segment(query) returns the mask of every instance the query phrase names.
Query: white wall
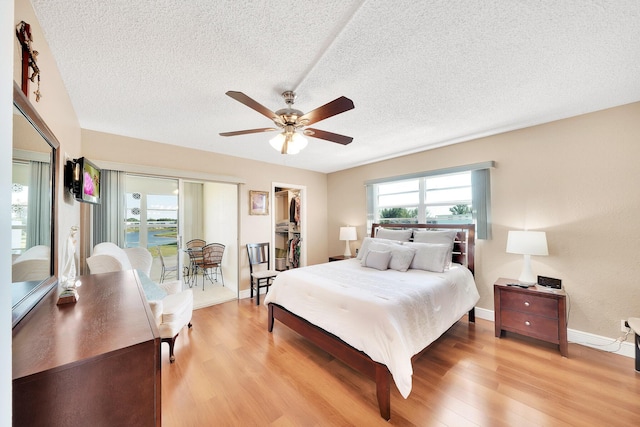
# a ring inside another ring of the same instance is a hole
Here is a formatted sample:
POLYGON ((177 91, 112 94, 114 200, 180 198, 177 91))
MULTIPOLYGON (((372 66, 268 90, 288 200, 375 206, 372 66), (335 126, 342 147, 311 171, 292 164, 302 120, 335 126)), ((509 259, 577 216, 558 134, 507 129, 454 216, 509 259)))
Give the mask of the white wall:
MULTIPOLYGON (((41 77, 40 90, 43 96, 37 103, 31 89, 29 95, 29 100, 60 143, 61 163, 65 162, 65 157, 74 158, 81 157, 81 137, 79 123, 56 64, 29 0, 14 0, 15 9, 12 21, 7 30, 12 33, 13 63, 13 80, 19 83, 21 79, 19 44, 14 34, 17 23, 24 21, 30 24, 33 41, 33 48, 38 51, 38 65, 41 77)), ((58 248, 63 248, 71 226, 80 225, 80 203, 75 201, 68 192, 63 190, 63 168, 59 167, 57 178, 57 236, 58 248)), ((81 239, 86 230, 81 230, 81 239)), ((62 251, 58 250, 58 261, 62 251)))
POLYGON ((201 173, 211 175, 215 174, 225 177, 239 177, 243 183, 239 187, 238 210, 240 239, 238 250, 239 276, 239 286, 241 291, 249 288, 249 270, 245 243, 261 241, 272 241, 272 216, 249 215, 249 191, 254 190, 271 192, 271 182, 292 183, 306 187, 306 216, 309 227, 307 231, 307 264, 314 264, 327 261, 327 174, 229 156, 216 153, 179 147, 150 141, 82 129, 82 144, 83 154, 99 163, 106 162, 121 163, 122 159, 121 152, 128 152, 126 161, 139 167, 167 168, 188 171, 189 175, 201 173), (155 156, 149 156, 148 152, 154 152, 155 156))
POLYGON ((479 307, 493 310, 493 283, 498 277, 517 278, 522 267, 523 256, 505 253, 507 230, 527 229, 547 231, 549 257, 532 257, 533 273, 561 279, 570 297, 569 328, 614 339, 620 335, 620 320, 640 314, 640 250, 635 242, 639 230, 640 194, 637 189, 640 178, 638 163, 640 156, 640 102, 627 105, 428 151, 331 174, 328 178, 328 228, 331 253, 342 253, 343 243, 337 240, 338 226, 346 224, 358 225, 359 240, 365 235, 366 206, 364 184, 366 180, 494 160, 497 166, 491 172, 493 239, 476 241, 476 280, 481 296, 479 307))
MULTIPOLYGON (((0 191, 0 206, 10 207, 11 201, 11 194, 6 189, 10 188, 11 180, 12 126, 13 112, 12 108, 13 78, 13 65, 10 61, 4 60, 0 62, 0 187, 6 190, 0 191)), ((11 349, 11 287, 5 284, 11 283, 10 252, 10 246, 3 243, 0 247, 0 282, 4 285, 0 287, 0 349, 11 349)), ((11 352, 4 351, 3 361, 0 365, 0 425, 10 426, 12 417, 12 361, 11 352)), ((0 27, 2 31, 0 35, 0 51, 3 58, 8 58, 14 43, 14 6, 13 1, 0 1, 0 27)), ((0 242, 10 242, 11 226, 10 210, 5 208, 0 216, 0 242)))
MULTIPOLYGON (((12 101, 13 81, 20 82, 20 61, 19 44, 15 36, 15 27, 21 20, 30 24, 33 38, 33 47, 39 52, 38 63, 41 73, 41 90, 43 97, 39 102, 35 102, 34 96, 30 93, 30 101, 56 137, 60 141, 61 161, 65 153, 72 157, 80 157, 80 129, 78 121, 52 55, 34 13, 29 0, 2 0, 0 4, 0 14, 2 33, 0 39, 1 53, 4 60, 0 62, 0 125, 0 185, 4 188, 10 188, 11 178, 11 157, 12 101), (11 63, 6 60, 11 54, 15 60, 11 63)), ((66 197, 61 184, 57 188, 58 248, 62 248, 71 225, 78 225, 80 221, 79 204, 69 197, 66 197)), ((0 366, 0 425, 11 425, 11 356, 6 356, 0 366)), ((10 287, 0 285, 0 348, 6 349, 11 348, 11 308, 10 287)), ((9 239, 5 234, 10 232, 10 199, 5 198, 11 195, 3 191, 0 195, 0 205, 5 206, 0 221, 0 241, 8 243, 9 239)), ((10 283, 9 252, 3 247, 0 251, 0 273, 4 283, 10 283)), ((64 182, 61 167, 56 178, 58 183, 64 182)))

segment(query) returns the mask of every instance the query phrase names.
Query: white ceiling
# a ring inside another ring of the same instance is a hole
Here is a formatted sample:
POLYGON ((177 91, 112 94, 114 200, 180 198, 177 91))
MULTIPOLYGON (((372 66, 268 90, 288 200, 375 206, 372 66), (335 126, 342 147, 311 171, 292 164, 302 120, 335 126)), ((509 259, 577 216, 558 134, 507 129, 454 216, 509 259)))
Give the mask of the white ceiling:
MULTIPOLYGON (((640 0, 485 0, 481 1, 341 0, 290 1, 210 0, 31 0, 83 128, 177 145, 322 172, 329 172, 624 104, 640 101, 640 0), (267 142, 277 132, 228 137, 218 136, 223 132, 273 126, 267 117, 224 95, 227 90, 241 91, 273 111, 286 107, 280 95, 284 90, 295 90, 298 96, 294 108, 307 112, 343 95, 354 101, 355 109, 314 124, 314 128, 354 137, 348 147, 311 137, 307 148, 298 155, 280 155, 267 142)), ((41 92, 46 96, 46 70, 42 70, 41 92)))

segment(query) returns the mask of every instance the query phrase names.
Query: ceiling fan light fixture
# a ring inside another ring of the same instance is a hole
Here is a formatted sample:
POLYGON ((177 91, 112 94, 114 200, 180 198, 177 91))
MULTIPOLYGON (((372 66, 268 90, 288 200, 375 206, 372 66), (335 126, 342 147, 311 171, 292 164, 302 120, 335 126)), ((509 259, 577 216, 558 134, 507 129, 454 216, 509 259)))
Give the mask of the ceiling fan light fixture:
POLYGON ((286 132, 282 132, 274 137, 269 142, 272 147, 283 154, 297 154, 307 146, 308 142, 306 138, 299 134, 294 132, 287 142, 287 136, 286 132), (282 148, 284 147, 286 141, 286 147, 282 148))

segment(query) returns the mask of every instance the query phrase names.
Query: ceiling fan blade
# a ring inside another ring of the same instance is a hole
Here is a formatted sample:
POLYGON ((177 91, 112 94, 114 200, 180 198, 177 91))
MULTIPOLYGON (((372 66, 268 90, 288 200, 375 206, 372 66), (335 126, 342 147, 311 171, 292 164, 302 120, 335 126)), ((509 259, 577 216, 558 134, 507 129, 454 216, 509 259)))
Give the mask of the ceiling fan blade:
POLYGON ((271 120, 272 120, 278 116, 266 107, 241 92, 233 91, 227 91, 226 95, 238 101, 260 113, 265 116, 271 120))
POLYGON ((234 136, 248 134, 266 132, 278 130, 279 129, 273 128, 261 128, 257 129, 252 129, 239 131, 227 132, 219 133, 220 136, 234 136))
POLYGON ((354 138, 346 136, 326 131, 316 129, 306 128, 303 133, 307 136, 326 140, 344 145, 346 145, 352 142, 354 138))
POLYGON ((353 101, 343 96, 332 101, 305 114, 298 119, 298 122, 306 121, 305 126, 315 123, 330 117, 344 112, 354 108, 353 101))

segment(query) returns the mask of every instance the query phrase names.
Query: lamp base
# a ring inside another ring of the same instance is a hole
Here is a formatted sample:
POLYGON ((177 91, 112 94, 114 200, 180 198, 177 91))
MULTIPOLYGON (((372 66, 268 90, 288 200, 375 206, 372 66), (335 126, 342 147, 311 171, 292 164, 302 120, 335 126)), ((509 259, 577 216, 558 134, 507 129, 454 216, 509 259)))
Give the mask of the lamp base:
POLYGON ((352 256, 352 254, 350 248, 349 240, 346 240, 345 243, 345 251, 343 255, 346 258, 351 258, 352 256))
POLYGON ((533 274, 531 266, 531 255, 524 255, 524 259, 523 268, 520 276, 518 280, 521 283, 525 285, 535 285, 537 282, 537 277, 533 274))

